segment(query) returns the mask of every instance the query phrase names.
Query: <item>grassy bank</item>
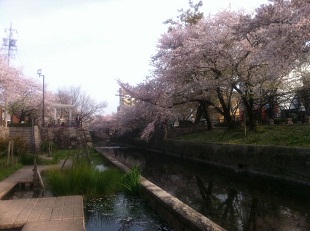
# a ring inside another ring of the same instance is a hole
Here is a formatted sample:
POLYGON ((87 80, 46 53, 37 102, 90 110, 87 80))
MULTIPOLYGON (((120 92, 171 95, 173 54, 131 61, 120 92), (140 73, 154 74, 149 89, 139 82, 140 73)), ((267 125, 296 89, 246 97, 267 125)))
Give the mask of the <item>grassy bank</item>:
POLYGON ((187 135, 177 138, 183 140, 191 141, 208 142, 216 142, 238 144, 246 144, 269 145, 275 145, 295 147, 310 147, 310 124, 295 124, 293 125, 263 125, 257 126, 256 131, 250 131, 247 129, 245 133, 245 127, 236 129, 230 130, 223 128, 216 128, 212 131, 206 131, 199 133, 187 135))

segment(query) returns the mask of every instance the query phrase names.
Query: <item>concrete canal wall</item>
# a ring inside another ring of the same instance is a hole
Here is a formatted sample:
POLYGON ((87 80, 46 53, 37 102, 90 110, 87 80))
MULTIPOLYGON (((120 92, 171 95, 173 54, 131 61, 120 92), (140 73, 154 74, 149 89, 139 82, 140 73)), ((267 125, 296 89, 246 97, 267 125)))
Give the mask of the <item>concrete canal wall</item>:
MULTIPOLYGON (((221 227, 203 215, 193 209, 168 193, 143 177, 141 177, 140 182, 142 186, 141 195, 143 197, 149 202, 150 206, 174 228, 179 231, 224 231, 225 229, 221 227)), ((117 167, 126 172, 130 172, 130 169, 121 163, 117 161, 114 157, 114 153, 112 148, 108 149, 109 148, 100 149, 102 148, 96 148, 101 154, 113 164, 117 167)))
POLYGON ((218 143, 194 142, 170 139, 166 139, 158 146, 150 145, 147 143, 138 139, 133 139, 126 142, 126 144, 143 149, 159 152, 163 154, 208 164, 214 165, 231 169, 238 173, 251 174, 281 181, 285 183, 289 182, 296 183, 310 187, 310 148, 287 147, 279 146, 249 145, 228 144, 218 143))
POLYGON ((174 155, 182 158, 219 165, 232 168, 237 171, 241 171, 256 174, 268 175, 297 181, 310 182, 310 149, 306 148, 295 148, 276 146, 250 145, 223 144, 221 143, 207 143, 187 142, 175 140, 165 140, 161 151, 166 154, 174 155))

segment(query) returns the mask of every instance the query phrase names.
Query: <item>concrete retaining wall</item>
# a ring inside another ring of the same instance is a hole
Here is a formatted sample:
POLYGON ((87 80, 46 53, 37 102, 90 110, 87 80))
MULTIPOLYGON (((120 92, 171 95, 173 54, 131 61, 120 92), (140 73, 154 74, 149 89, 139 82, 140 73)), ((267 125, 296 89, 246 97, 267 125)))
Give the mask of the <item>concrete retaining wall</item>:
POLYGON ((153 146, 139 139, 132 139, 130 140, 126 140, 124 143, 143 149, 148 149, 169 155, 181 158, 214 165, 232 169, 237 172, 254 174, 275 179, 298 183, 305 184, 310 186, 310 148, 304 148, 277 146, 251 145, 226 144, 220 143, 191 142, 180 140, 167 139, 159 146, 153 146))
POLYGON ((26 142, 27 146, 28 152, 33 152, 34 148, 34 145, 36 141, 37 140, 33 138, 34 131, 35 130, 39 128, 36 126, 34 126, 34 130, 33 129, 32 131, 32 127, 6 127, 0 126, 0 137, 3 138, 11 139, 14 138, 20 138, 26 142))
MULTIPOLYGON (((143 177, 141 177, 140 182, 142 186, 141 195, 149 202, 150 206, 174 228, 179 231, 222 231, 226 230, 221 227, 179 200, 157 186, 143 177)), ((128 172, 131 170, 121 163, 117 161, 114 157, 113 149, 100 149, 96 149, 103 154, 110 162, 123 171, 128 172)))
POLYGON ((52 142, 61 148, 68 148, 74 146, 83 145, 87 143, 90 147, 92 143, 92 139, 88 130, 83 128, 67 127, 54 127, 56 128, 50 127, 51 128, 45 127, 41 127, 40 130, 41 136, 41 140, 44 141, 48 141, 52 142))
POLYGON ((22 138, 25 142, 29 144, 29 152, 40 152, 40 146, 43 141, 51 141, 59 147, 63 148, 67 148, 73 145, 88 144, 90 147, 92 143, 92 139, 88 130, 83 128, 72 128, 74 127, 67 128, 39 127, 37 125, 33 127, 6 127, 0 126, 0 138, 14 138, 18 137, 22 138))
POLYGON ((216 143, 206 143, 190 142, 174 140, 165 140, 161 149, 161 152, 187 159, 219 165, 227 167, 233 168, 237 171, 246 171, 248 172, 268 174, 289 179, 310 182, 310 148, 295 148, 276 146, 250 145, 240 145, 216 143))

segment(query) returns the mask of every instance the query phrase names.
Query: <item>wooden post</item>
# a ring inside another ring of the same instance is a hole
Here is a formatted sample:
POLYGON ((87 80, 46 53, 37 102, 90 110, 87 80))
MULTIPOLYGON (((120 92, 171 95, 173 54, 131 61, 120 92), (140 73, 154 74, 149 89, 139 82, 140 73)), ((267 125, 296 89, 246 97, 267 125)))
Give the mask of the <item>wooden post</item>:
POLYGON ((11 145, 11 167, 13 170, 14 160, 14 156, 13 152, 14 150, 14 140, 12 140, 11 145))
POLYGON ((11 150, 10 152, 11 146, 11 142, 10 140, 8 144, 8 148, 7 161, 7 168, 9 166, 10 156, 11 150))
POLYGON ((41 175, 39 170, 37 167, 37 175, 39 179, 41 185, 43 189, 45 188, 41 175))
POLYGON ((33 186, 34 190, 37 190, 38 188, 37 184, 38 180, 37 173, 37 169, 36 158, 34 158, 34 162, 33 177, 33 186))
POLYGON ((60 170, 63 170, 64 166, 65 166, 66 162, 67 161, 69 156, 70 156, 71 152, 70 149, 62 165, 60 170))

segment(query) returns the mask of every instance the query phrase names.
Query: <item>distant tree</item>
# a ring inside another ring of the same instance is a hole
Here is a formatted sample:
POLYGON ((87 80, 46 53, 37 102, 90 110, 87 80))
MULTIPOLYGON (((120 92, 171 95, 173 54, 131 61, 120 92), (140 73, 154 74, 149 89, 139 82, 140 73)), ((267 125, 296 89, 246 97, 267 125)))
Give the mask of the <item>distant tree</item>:
MULTIPOLYGON (((77 115, 78 113, 81 119, 81 120, 85 122, 89 122, 93 119, 96 114, 100 114, 104 109, 107 105, 107 103, 105 102, 100 102, 98 103, 87 94, 86 92, 82 91, 81 87, 75 87, 71 86, 73 87, 58 89, 56 96, 56 102, 62 104, 68 104, 76 106, 73 110, 73 114, 77 115)), ((67 109, 62 109, 67 113, 67 109)))
POLYGON ((37 118, 39 108, 42 103, 41 97, 39 95, 40 86, 38 82, 24 76, 21 70, 15 68, 8 65, 6 60, 0 57, 0 96, 2 107, 4 107, 8 114, 14 115, 18 118, 20 122, 32 118, 37 118))

